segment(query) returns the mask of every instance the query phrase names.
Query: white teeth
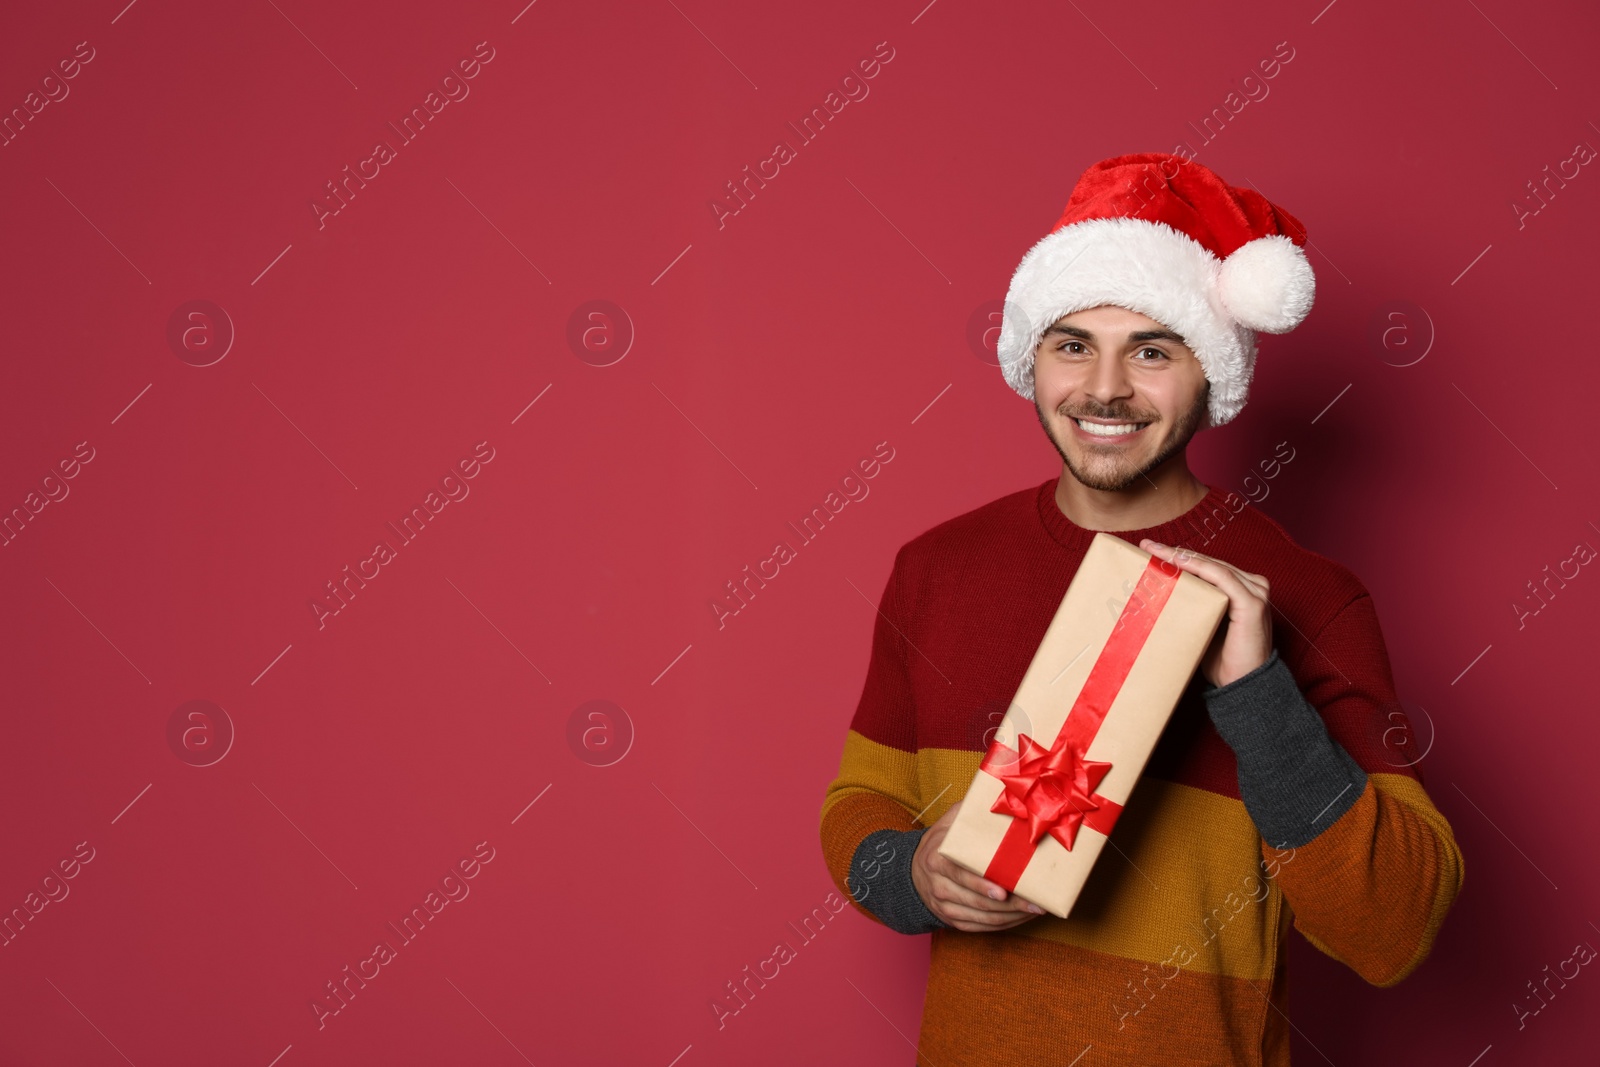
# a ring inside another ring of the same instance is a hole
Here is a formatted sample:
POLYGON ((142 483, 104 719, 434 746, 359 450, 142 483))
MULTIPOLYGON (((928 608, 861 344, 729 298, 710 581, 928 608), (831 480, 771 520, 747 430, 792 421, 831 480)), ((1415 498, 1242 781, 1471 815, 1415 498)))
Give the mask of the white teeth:
POLYGON ((1142 428, 1146 424, 1130 423, 1124 423, 1107 425, 1087 422, 1080 420, 1073 420, 1084 430, 1094 435, 1105 436, 1116 436, 1125 434, 1142 428))

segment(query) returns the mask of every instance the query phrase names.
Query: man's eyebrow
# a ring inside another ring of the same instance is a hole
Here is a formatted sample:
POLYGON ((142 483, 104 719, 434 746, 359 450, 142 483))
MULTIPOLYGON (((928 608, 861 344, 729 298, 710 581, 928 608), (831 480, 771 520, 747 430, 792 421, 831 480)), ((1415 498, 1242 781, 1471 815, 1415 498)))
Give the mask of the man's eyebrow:
POLYGON ((1093 340, 1094 336, 1090 331, 1074 326, 1057 323, 1047 327, 1042 336, 1048 336, 1054 333, 1064 334, 1084 340, 1093 340))
POLYGON ((1176 333, 1169 330, 1162 329, 1160 330, 1142 331, 1131 333, 1128 338, 1130 342, 1141 342, 1153 340, 1167 340, 1182 345, 1186 345, 1185 339, 1176 333))
MULTIPOLYGON (((1172 331, 1164 329, 1132 332, 1128 336, 1128 340, 1131 344, 1154 340, 1164 340, 1187 346, 1184 338, 1172 331)), ((1094 340, 1094 334, 1090 331, 1071 325, 1056 323, 1046 328, 1040 338, 1055 334, 1063 334, 1082 340, 1094 340)))

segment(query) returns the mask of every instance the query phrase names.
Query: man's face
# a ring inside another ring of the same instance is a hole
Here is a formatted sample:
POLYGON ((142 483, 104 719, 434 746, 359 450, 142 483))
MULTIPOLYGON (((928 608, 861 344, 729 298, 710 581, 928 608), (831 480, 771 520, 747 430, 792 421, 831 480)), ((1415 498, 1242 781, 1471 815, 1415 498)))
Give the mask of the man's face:
POLYGON ((1035 351, 1034 378, 1036 413, 1073 477, 1090 489, 1123 491, 1185 447, 1204 419, 1210 385, 1197 358, 1181 337, 1154 320, 1134 311, 1107 305, 1066 315, 1046 329, 1035 351))

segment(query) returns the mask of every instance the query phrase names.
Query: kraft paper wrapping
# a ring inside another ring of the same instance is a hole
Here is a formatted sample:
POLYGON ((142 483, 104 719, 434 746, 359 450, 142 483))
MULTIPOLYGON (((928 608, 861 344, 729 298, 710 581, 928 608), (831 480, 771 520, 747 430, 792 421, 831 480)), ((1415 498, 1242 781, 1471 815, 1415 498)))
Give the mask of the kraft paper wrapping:
MULTIPOLYGON (((1118 624, 1153 557, 1111 533, 1097 531, 993 739, 1015 751, 1020 732, 1047 747, 1054 744, 1118 624)), ((1112 765, 1092 793, 1119 806, 1127 801, 1157 741, 1227 611, 1228 596, 1209 583, 1184 571, 1178 576, 1085 753, 1087 759, 1112 765)), ((1015 894, 1060 917, 1067 917, 1107 838, 1086 820, 1078 829, 1070 850, 1049 834, 1040 838, 1015 884, 1015 894)), ((1004 788, 1000 779, 981 769, 971 784, 938 852, 966 868, 984 875, 1015 818, 991 810, 1004 788)))

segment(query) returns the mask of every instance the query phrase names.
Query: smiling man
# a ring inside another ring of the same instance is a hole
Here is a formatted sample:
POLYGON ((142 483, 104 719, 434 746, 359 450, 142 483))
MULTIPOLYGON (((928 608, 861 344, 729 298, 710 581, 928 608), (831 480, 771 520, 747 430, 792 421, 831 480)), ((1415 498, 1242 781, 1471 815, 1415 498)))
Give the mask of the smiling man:
POLYGON ((918 1059, 945 1067, 985 1064, 1289 1064, 1285 952, 1290 927, 1377 987, 1398 983, 1424 960, 1464 878, 1451 828, 1427 796, 1370 594, 1350 570, 1295 543, 1277 522, 1190 472, 1184 451, 1196 431, 1225 424, 1242 410, 1255 365, 1257 332, 1287 333, 1308 314, 1314 287, 1300 222, 1277 206, 1182 157, 1148 154, 1107 159, 1084 172, 1055 228, 1025 255, 1010 284, 999 348, 1005 382, 1028 400, 1062 460, 1061 475, 938 525, 901 547, 877 612, 866 681, 821 811, 821 841, 831 876, 862 913, 900 934, 933 936, 918 1059), (938 846, 1095 531, 1108 531, 1213 584, 1229 597, 1227 616, 1177 707, 1068 920, 1055 917, 938 855, 938 846))

